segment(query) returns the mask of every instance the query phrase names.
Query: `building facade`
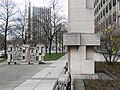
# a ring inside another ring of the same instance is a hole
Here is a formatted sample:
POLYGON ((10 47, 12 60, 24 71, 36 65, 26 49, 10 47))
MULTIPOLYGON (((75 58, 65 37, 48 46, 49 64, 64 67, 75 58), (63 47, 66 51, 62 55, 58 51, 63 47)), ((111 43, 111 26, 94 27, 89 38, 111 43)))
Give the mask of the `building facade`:
POLYGON ((44 26, 43 24, 46 23, 46 20, 48 24, 49 22, 49 25, 51 21, 50 17, 51 19, 50 13, 51 15, 51 9, 50 8, 42 7, 33 7, 32 10, 32 39, 34 44, 42 43, 43 42, 44 34, 45 36, 44 32, 45 34, 44 29, 43 25, 44 26))
POLYGON ((94 11, 95 21, 94 19, 95 25, 95 31, 97 32, 101 32, 99 31, 105 30, 105 28, 109 27, 107 26, 112 26, 114 30, 115 28, 116 30, 117 25, 119 25, 120 11, 120 0, 95 0, 94 3, 94 11))

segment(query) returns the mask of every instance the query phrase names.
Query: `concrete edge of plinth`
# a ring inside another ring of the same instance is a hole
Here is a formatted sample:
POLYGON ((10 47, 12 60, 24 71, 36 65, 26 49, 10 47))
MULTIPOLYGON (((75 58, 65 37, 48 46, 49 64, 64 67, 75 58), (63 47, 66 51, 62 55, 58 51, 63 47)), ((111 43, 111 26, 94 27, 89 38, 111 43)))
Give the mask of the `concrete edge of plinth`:
POLYGON ((75 74, 70 76, 74 79, 98 79, 98 75, 96 74, 81 74, 79 75, 75 74))

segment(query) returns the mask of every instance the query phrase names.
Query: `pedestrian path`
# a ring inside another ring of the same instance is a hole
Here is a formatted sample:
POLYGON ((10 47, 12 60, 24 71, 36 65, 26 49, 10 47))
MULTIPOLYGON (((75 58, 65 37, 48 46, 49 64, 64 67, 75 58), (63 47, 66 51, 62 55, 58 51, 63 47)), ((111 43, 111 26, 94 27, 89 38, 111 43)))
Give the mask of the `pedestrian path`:
POLYGON ((56 82, 61 75, 61 73, 62 75, 64 71, 64 67, 67 61, 67 55, 64 56, 58 60, 54 62, 54 63, 50 65, 46 68, 36 74, 32 77, 21 84, 14 89, 15 90, 52 90, 53 87, 56 82))

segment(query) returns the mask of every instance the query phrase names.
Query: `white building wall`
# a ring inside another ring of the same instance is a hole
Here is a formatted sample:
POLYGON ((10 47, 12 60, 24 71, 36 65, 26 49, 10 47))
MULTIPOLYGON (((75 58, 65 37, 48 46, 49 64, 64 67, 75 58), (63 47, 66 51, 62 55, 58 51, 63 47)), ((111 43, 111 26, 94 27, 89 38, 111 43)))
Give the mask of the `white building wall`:
POLYGON ((86 33, 94 33, 94 20, 93 22, 94 18, 94 11, 91 9, 93 5, 92 6, 88 4, 91 2, 86 3, 86 0, 70 0, 68 1, 69 3, 69 32, 73 32, 86 33), (87 3, 89 8, 85 8, 87 7, 87 3))

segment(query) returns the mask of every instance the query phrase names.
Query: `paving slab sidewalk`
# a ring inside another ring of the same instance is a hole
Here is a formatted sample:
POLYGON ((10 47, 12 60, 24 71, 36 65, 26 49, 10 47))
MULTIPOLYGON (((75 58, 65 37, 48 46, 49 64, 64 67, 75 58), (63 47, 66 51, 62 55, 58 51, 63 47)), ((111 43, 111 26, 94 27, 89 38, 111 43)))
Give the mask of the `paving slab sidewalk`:
POLYGON ((62 75, 64 71, 64 67, 67 61, 67 54, 61 58, 53 63, 53 64, 50 65, 46 68, 36 74, 31 78, 27 80, 15 88, 14 90, 52 90, 53 87, 56 82, 61 75, 61 73, 62 75))

